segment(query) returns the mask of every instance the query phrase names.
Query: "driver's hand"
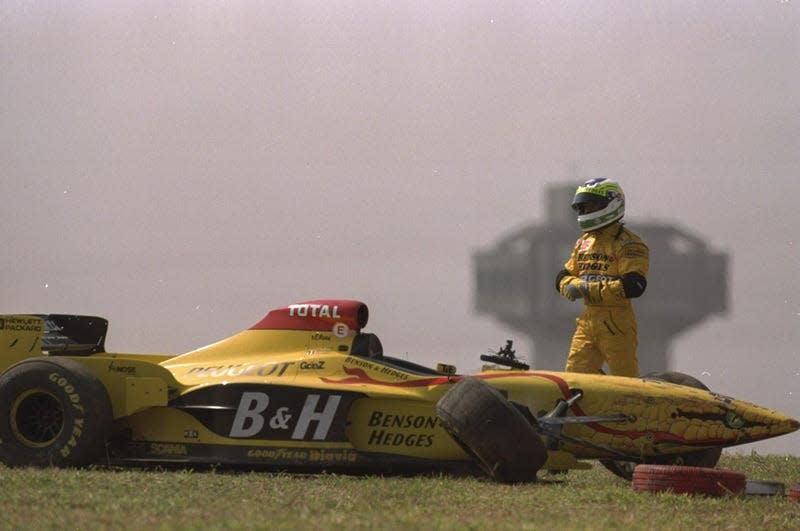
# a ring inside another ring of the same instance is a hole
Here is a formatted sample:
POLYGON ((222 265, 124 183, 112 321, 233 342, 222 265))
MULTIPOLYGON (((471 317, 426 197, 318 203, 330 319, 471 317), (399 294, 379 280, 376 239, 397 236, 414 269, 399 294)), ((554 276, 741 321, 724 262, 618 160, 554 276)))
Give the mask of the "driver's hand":
POLYGON ((583 291, 574 284, 568 283, 566 287, 564 295, 568 300, 573 301, 584 297, 583 291))
POLYGON ((561 294, 571 302, 584 297, 586 282, 574 277, 573 279, 563 284, 561 290, 561 294))
POLYGON ((561 294, 570 301, 574 301, 578 299, 584 299, 591 303, 596 303, 602 300, 601 292, 602 288, 602 282, 598 281, 586 281, 578 278, 575 278, 563 284, 561 294))

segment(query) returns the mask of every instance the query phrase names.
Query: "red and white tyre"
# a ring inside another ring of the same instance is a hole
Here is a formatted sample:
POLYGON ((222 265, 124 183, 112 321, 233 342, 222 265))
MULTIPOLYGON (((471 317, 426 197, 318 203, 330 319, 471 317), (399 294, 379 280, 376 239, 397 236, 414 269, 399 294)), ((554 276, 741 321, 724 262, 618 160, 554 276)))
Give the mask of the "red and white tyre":
POLYGON ((797 502, 800 502, 800 484, 795 484, 793 485, 792 485, 789 491, 789 498, 797 502))
POLYGON ((650 492, 669 492, 681 494, 697 494, 709 496, 721 496, 731 494, 740 494, 744 492, 746 485, 746 476, 741 473, 727 470, 671 465, 656 465, 643 464, 635 466, 632 483, 635 490, 650 492))

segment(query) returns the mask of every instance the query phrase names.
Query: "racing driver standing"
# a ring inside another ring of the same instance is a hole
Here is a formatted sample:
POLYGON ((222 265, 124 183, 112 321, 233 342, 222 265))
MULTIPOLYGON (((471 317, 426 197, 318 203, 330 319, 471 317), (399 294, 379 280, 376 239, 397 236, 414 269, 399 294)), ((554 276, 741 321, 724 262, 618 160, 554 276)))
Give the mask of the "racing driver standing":
POLYGON ((616 181, 605 178, 594 178, 577 187, 572 203, 582 234, 576 243, 571 255, 556 278, 556 290, 571 302, 583 298, 584 310, 576 320, 576 328, 570 344, 565 370, 573 372, 596 373, 602 370, 603 362, 607 363, 612 375, 639 377, 637 350, 637 324, 631 300, 645 293, 649 263, 649 251, 642 239, 622 224, 625 208, 625 198, 622 188, 616 181))

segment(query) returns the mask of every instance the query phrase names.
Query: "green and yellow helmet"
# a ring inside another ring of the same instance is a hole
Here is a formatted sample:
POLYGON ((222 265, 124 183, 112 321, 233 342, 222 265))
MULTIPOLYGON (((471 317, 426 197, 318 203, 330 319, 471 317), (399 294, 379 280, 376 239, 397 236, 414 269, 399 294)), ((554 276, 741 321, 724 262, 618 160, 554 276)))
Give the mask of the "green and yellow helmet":
POLYGON ((623 190, 616 181, 601 177, 588 180, 577 188, 571 207, 578 213, 578 223, 582 231, 592 231, 606 226, 624 217, 625 202, 623 190))

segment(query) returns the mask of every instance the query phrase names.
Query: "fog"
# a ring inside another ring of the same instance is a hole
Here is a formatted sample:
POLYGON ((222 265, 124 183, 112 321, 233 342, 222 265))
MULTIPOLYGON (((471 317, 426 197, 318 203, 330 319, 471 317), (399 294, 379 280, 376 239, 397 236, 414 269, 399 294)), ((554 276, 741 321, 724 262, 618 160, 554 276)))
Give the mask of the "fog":
MULTIPOLYGON (((354 2, 80 1, 60 3, 7 0, 0 4, 0 179, 4 201, 0 214, 4 237, 0 313, 86 313, 109 318, 109 351, 181 353, 249 328, 271 308, 311 298, 356 298, 368 303, 371 314, 368 330, 379 335, 387 352, 423 363, 450 362, 467 371, 479 367, 478 356, 513 338, 524 356, 525 339, 473 311, 471 255, 519 227, 544 220, 543 196, 548 186, 602 176, 617 178, 627 193, 627 225, 650 219, 679 225, 730 256, 730 310, 681 335, 673 345, 672 369, 699 376, 712 389, 800 417, 800 244, 797 240, 800 138, 800 4, 782 0, 683 2, 354 2)), ((738 450, 799 455, 797 433, 738 450)))

